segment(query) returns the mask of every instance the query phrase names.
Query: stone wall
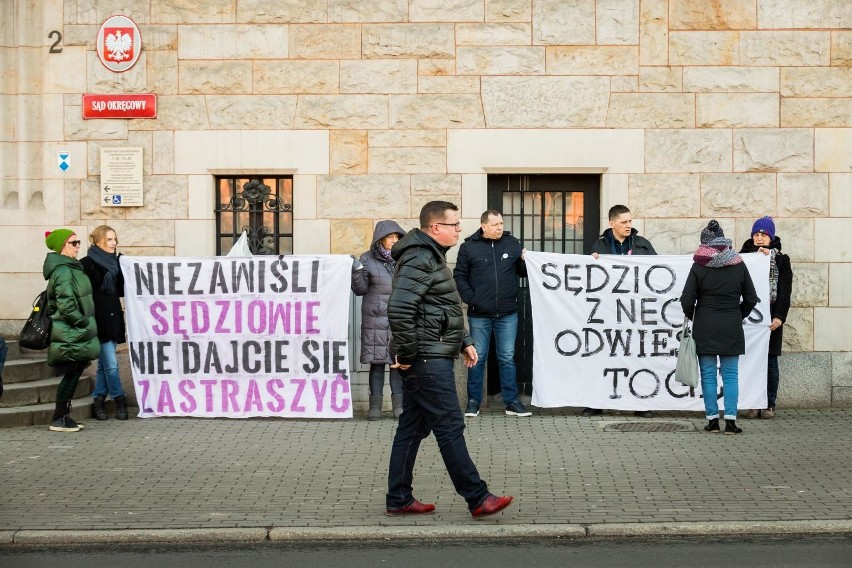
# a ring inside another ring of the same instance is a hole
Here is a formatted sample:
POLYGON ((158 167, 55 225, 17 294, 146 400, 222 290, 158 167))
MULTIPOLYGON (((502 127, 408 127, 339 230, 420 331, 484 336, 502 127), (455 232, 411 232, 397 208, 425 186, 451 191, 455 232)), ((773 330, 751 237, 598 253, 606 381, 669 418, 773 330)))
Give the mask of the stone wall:
POLYGON ((846 0, 157 0, 6 0, 0 4, 0 239, 4 261, 0 271, 0 333, 15 334, 37 289, 42 288, 43 230, 64 224, 83 234, 104 221, 115 227, 127 254, 186 255, 213 253, 213 174, 281 172, 294 173, 295 247, 299 253, 358 253, 366 249, 374 222, 392 217, 409 229, 424 201, 444 198, 460 203, 465 230, 474 230, 485 204, 488 172, 602 172, 602 217, 610 204, 623 201, 633 209, 638 225, 661 253, 680 254, 693 250, 701 225, 715 217, 737 244, 746 239, 755 216, 773 215, 795 271, 793 304, 785 335, 786 367, 819 382, 820 387, 787 393, 803 405, 852 405, 852 287, 852 248, 847 241, 852 228, 852 2, 846 0), (146 206, 139 208, 107 208, 99 204, 99 149, 105 146, 143 146, 146 206), (135 19, 145 46, 138 64, 123 74, 111 73, 98 61, 94 45, 99 26, 108 16, 121 13, 135 19), (159 112, 156 120, 82 120, 81 93, 156 92, 159 112), (53 29, 62 33, 61 53, 48 53, 53 29), (63 172, 56 166, 58 151, 70 153, 70 168, 63 172))

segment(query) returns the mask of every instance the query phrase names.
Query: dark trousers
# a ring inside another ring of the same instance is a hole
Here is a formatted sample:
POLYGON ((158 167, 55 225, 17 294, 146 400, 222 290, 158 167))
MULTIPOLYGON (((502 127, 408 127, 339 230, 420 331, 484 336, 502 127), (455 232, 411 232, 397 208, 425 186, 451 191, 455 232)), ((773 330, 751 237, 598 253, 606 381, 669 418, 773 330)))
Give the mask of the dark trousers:
POLYGON ((779 386, 780 378, 778 355, 768 355, 767 380, 767 395, 768 401, 767 408, 771 408, 774 409, 776 405, 776 399, 779 386))
POLYGON ((417 357, 411 369, 403 373, 403 413, 400 417, 390 456, 386 502, 388 508, 402 508, 412 503, 414 499, 412 488, 414 466, 421 441, 433 431, 446 468, 456 490, 467 502, 470 510, 481 504, 488 494, 487 485, 480 477, 467 449, 464 434, 465 425, 456 390, 452 358, 421 358, 417 357))
POLYGON ((57 364, 54 368, 64 375, 57 388, 57 401, 65 401, 73 399, 79 380, 83 372, 89 364, 89 362, 68 362, 57 364))
MULTIPOLYGON (((372 396, 382 396, 383 390, 386 364, 371 364, 369 374, 369 394, 372 396)), ((401 394, 402 382, 398 369, 391 368, 389 374, 389 379, 392 394, 401 394)))

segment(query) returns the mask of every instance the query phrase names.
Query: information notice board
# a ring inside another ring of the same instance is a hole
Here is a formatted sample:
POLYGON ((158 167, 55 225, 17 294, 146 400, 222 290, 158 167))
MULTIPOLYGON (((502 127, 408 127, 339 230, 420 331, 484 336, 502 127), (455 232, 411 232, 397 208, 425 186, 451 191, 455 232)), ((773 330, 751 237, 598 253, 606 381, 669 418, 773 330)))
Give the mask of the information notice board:
POLYGON ((101 205, 122 207, 131 206, 143 206, 143 147, 102 147, 101 152, 101 205))

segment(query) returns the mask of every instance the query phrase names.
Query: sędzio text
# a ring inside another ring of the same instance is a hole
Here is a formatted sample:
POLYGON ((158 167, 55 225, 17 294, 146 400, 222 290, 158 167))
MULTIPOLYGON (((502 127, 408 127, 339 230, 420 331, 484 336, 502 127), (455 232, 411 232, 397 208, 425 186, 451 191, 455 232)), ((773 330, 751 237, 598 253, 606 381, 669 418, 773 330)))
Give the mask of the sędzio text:
MULTIPOLYGON (((674 380, 674 369, 684 318, 679 298, 692 263, 692 256, 602 256, 596 260, 590 256, 529 252, 525 256, 529 276, 535 343, 533 404, 545 407, 571 406, 628 410, 703 410, 701 387, 692 389, 674 380), (556 374, 552 369, 567 369, 556 374)), ((746 356, 740 358, 740 403, 747 408, 765 398, 765 369, 769 335, 768 322, 768 260, 763 254, 743 255, 761 301, 745 322, 746 356)))

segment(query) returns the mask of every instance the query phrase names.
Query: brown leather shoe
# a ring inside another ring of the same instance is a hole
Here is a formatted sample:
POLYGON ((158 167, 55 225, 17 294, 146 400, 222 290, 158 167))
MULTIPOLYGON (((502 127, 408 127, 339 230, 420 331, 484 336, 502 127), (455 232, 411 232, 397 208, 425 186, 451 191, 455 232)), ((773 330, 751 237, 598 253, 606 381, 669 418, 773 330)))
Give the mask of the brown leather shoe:
POLYGON ((512 496, 497 496, 489 494, 479 506, 471 510, 471 515, 475 518, 477 518, 497 513, 507 507, 512 502, 513 498, 512 496))
POLYGON ((745 416, 746 419, 756 419, 761 417, 761 411, 756 409, 751 409, 746 411, 745 416))
POLYGON ((775 409, 773 408, 762 409, 760 416, 764 419, 771 419, 775 417, 775 409))
POLYGON ((390 516, 405 515, 432 514, 435 510, 435 505, 421 502, 414 498, 414 501, 405 507, 393 509, 388 507, 386 510, 386 514, 390 516))

